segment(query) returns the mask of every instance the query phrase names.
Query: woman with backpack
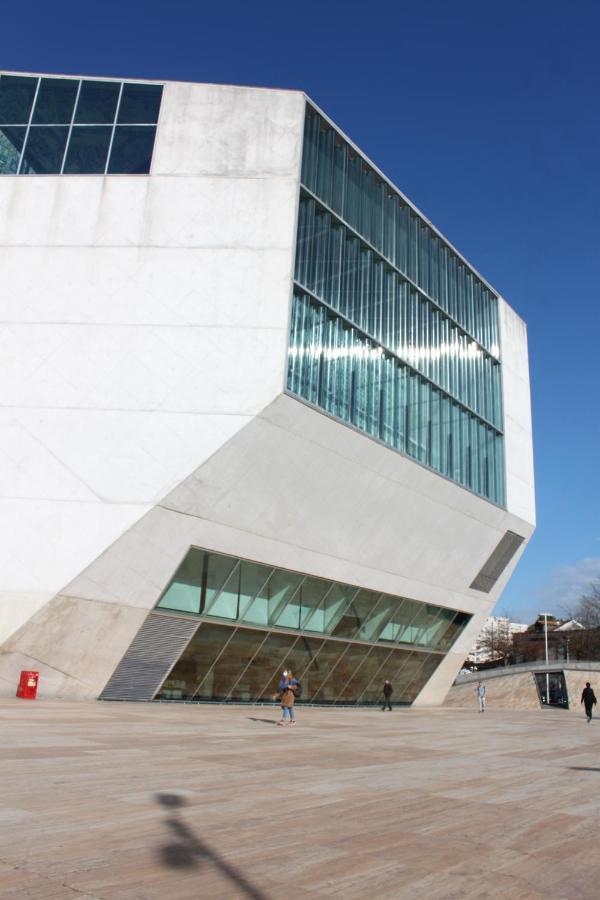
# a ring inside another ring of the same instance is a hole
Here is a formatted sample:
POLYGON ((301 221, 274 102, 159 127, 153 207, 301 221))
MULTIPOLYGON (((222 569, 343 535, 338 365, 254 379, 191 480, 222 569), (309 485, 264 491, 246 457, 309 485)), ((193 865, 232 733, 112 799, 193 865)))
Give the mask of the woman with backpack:
POLYGON ((280 697, 280 701, 282 712, 282 718, 277 724, 281 726, 288 724, 288 718, 290 726, 296 724, 294 708, 294 704, 296 692, 299 686, 299 682, 293 676, 292 671, 285 671, 279 685, 280 697))

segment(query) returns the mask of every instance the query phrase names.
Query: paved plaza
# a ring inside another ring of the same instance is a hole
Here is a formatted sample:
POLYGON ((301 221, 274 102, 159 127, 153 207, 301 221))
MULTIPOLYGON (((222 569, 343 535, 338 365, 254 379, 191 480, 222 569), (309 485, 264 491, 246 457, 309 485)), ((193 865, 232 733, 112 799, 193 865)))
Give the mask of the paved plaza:
POLYGON ((487 898, 597 898, 600 894, 598 815, 600 811, 600 720, 587 725, 584 717, 548 710, 512 712, 439 709, 433 711, 300 709, 297 728, 276 728, 276 710, 267 708, 2 700, 0 706, 2 722, 0 896, 3 900, 90 900, 213 900, 303 900, 307 898, 404 898, 480 900, 487 898))

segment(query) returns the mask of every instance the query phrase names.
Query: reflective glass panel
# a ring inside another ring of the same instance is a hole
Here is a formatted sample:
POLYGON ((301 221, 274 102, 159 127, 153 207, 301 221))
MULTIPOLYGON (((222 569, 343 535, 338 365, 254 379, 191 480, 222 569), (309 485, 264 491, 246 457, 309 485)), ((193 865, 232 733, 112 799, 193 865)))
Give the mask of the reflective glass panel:
POLYGON ((407 703, 412 703, 418 694, 425 685, 444 657, 437 654, 424 654, 425 658, 422 665, 416 672, 412 681, 406 685, 404 694, 407 703))
MULTIPOLYGON (((258 627, 237 630, 235 640, 221 661, 213 655, 211 633, 204 624, 163 686, 173 699, 189 697, 192 681, 199 699, 271 700, 283 667, 291 669, 303 683, 301 702, 335 703, 379 703, 382 678, 393 680, 395 702, 409 702, 441 659, 441 655, 393 649, 393 643, 400 641, 432 647, 449 647, 470 619, 468 614, 371 591, 194 548, 190 549, 158 604, 159 608, 239 622, 244 620, 258 627), (332 631, 348 640, 325 640, 307 636, 306 631, 326 635, 332 631), (298 633, 287 636, 270 629, 293 629, 298 633)), ((227 628, 219 633, 228 642, 233 632, 227 628)))
POLYGON ((335 629, 348 605, 357 592, 355 587, 335 583, 325 596, 319 607, 308 615, 304 625, 304 629, 311 632, 317 632, 330 634, 335 629))
POLYGON ((330 582, 321 579, 308 577, 303 580, 298 589, 278 614, 273 624, 280 627, 294 628, 300 630, 307 619, 321 603, 330 586, 330 582))
POLYGON ((48 124, 53 125, 70 124, 76 99, 79 82, 73 79, 42 78, 35 105, 32 121, 35 125, 48 124))
POLYGON ((202 624, 165 681, 157 696, 158 699, 187 700, 192 698, 218 655, 233 635, 235 629, 213 624, 202 624))
POLYGON ((192 548, 188 553, 176 572, 170 584, 158 604, 159 608, 175 610, 190 613, 199 613, 200 609, 201 590, 203 566, 205 555, 204 551, 192 548))
POLYGON ((0 80, 0 124, 28 124, 37 85, 38 79, 24 76, 1 75, 0 80))
POLYGON ((420 605, 413 601, 404 599, 393 609, 390 617, 380 633, 379 640, 396 642, 398 641, 409 642, 413 633, 410 629, 410 625, 417 614, 420 605))
POLYGON ((499 505, 505 504, 502 392, 497 296, 434 230, 315 109, 307 105, 303 149, 295 274, 296 289, 293 301, 287 387, 289 391, 499 505))
POLYGON ((101 174, 105 171, 112 130, 110 126, 75 126, 72 130, 63 172, 67 174, 101 174))
MULTIPOLYGON (((244 670, 266 637, 265 632, 260 630, 249 630, 238 628, 214 663, 212 667, 201 683, 196 695, 196 699, 226 700, 244 670)), ((252 698, 239 696, 237 700, 252 698)))
MULTIPOLYGON (((444 634, 439 643, 439 649, 445 651, 451 648, 451 647, 463 630, 470 619, 470 617, 467 613, 458 612, 450 624, 447 630, 444 634)), ((449 610, 448 613, 453 612, 449 610)))
POLYGON ((149 174, 156 131, 156 127, 142 126, 116 126, 108 169, 108 174, 149 174))
POLYGON ((440 608, 426 604, 422 604, 418 614, 413 624, 416 630, 414 639, 414 643, 419 645, 428 647, 432 646, 432 641, 435 635, 437 619, 440 608))
POLYGON ((117 122, 127 124, 134 124, 138 123, 151 124, 157 123, 162 95, 162 86, 130 83, 124 84, 117 122))
POLYGON ((243 621, 259 625, 270 626, 279 614, 283 610, 302 582, 303 576, 297 573, 277 570, 270 570, 265 567, 265 572, 271 573, 267 581, 262 585, 255 598, 243 615, 243 621))
POLYGON ((26 132, 26 127, 18 127, 0 126, 0 174, 16 174, 18 168, 20 156, 25 138, 26 132))
POLYGON ((379 599, 380 595, 366 590, 360 590, 353 598, 336 625, 332 632, 334 636, 350 638, 358 636, 361 628, 374 610, 379 599))
MULTIPOLYGON (((292 673, 302 684, 302 694, 299 702, 310 702, 322 680, 329 664, 327 660, 331 658, 331 653, 327 653, 327 642, 316 638, 301 636, 294 646, 292 652, 282 662, 280 668, 285 668, 292 673), (320 662, 319 658, 322 651, 326 654, 320 662)), ((344 649, 344 645, 340 645, 339 649, 335 647, 333 654, 339 654, 340 650, 344 649)))
POLYGON ((408 659, 402 659, 398 660, 399 665, 396 671, 392 672, 391 676, 384 676, 390 678, 394 689, 394 696, 395 700, 405 703, 410 702, 410 698, 413 696, 410 689, 416 679, 422 670, 429 654, 421 652, 413 652, 408 659))
POLYGON ((339 656, 336 664, 330 666, 329 674, 323 681, 314 698, 315 702, 333 703, 359 668, 371 648, 365 645, 357 644, 348 644, 345 652, 339 656))
POLYGON ((456 611, 449 609, 441 608, 438 623, 435 647, 437 649, 447 649, 446 638, 447 634, 450 638, 449 632, 452 624, 457 614, 456 611))
POLYGON ((357 702, 390 654, 389 647, 362 647, 366 651, 371 651, 363 654, 359 667, 350 674, 346 682, 342 687, 335 701, 340 704, 357 702))
POLYGON ((59 174, 61 170, 66 143, 69 131, 69 127, 35 127, 31 126, 23 154, 20 171, 21 174, 59 174))
POLYGON ((205 571, 204 577, 206 584, 202 595, 201 612, 210 616, 236 620, 239 616, 240 610, 238 573, 241 563, 233 558, 207 553, 204 563, 205 571))
POLYGON ((401 702, 401 697, 397 690, 397 677, 401 672, 402 668, 414 653, 408 650, 392 650, 368 681, 358 699, 360 703, 373 704, 382 703, 383 697, 383 684, 386 679, 391 681, 393 689, 392 702, 401 702))
POLYGON ((266 694, 265 700, 275 694, 283 666, 283 662, 289 654, 298 638, 281 634, 269 634, 260 646, 246 669, 241 673, 238 681, 231 692, 230 698, 244 700, 257 699, 266 694))
POLYGON ((120 82, 83 81, 79 95, 74 122, 80 124, 99 124, 103 123, 112 124, 114 120, 120 89, 120 82))
POLYGON ((210 611, 210 615, 224 615, 223 611, 227 606, 228 612, 227 617, 240 619, 257 624, 268 624, 263 621, 255 621, 244 614, 248 607, 257 608, 253 600, 267 582, 271 571, 268 567, 258 564, 245 561, 241 561, 239 565, 233 572, 225 585, 221 594, 210 611))

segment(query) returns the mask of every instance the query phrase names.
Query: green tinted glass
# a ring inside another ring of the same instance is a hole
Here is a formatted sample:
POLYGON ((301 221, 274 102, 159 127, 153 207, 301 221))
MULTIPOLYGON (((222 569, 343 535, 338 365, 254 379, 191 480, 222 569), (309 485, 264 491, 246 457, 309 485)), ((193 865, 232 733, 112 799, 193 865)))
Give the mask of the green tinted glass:
POLYGON ((17 174, 20 157, 24 142, 26 133, 26 127, 18 127, 0 126, 0 174, 17 174))
POLYGON ((0 75, 0 124, 19 125, 17 124, 28 124, 38 82, 37 78, 21 76, 0 75))
POLYGON ((47 124, 51 125, 70 124, 72 116, 79 85, 79 81, 71 79, 43 78, 42 77, 33 113, 32 123, 36 125, 47 124))

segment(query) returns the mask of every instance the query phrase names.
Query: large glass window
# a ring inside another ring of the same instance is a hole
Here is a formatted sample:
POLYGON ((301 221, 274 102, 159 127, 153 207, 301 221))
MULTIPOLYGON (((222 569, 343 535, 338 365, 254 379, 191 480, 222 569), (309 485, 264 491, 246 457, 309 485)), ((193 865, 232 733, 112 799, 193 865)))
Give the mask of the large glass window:
POLYGON ((53 125, 62 124, 69 125, 72 119, 79 82, 72 79, 48 78, 41 79, 32 119, 33 125, 53 125))
MULTIPOLYGON (((332 212, 338 221, 343 222, 373 248, 375 253, 400 272, 435 303, 466 329, 468 333, 495 356, 499 355, 498 336, 497 297, 477 275, 388 182, 383 179, 315 110, 307 105, 302 164, 302 184, 332 212)), ((325 279, 331 256, 321 250, 319 257, 325 279)))
POLYGON ((313 109, 307 106, 304 138, 293 309, 287 390, 499 505, 505 504, 502 395, 497 296, 390 184, 313 109))
MULTIPOLYGON (((498 428, 474 413, 468 406, 444 394, 434 384, 315 298, 297 290, 293 299, 287 385, 289 391, 463 485, 502 506, 505 501, 503 435, 498 428)), ((418 317, 415 311, 413 326, 417 328, 418 317)), ((467 381, 463 360, 463 384, 467 381)))
POLYGON ((365 589, 196 548, 191 547, 156 606, 161 609, 258 626, 266 630, 292 630, 299 633, 331 635, 339 639, 372 643, 406 643, 436 650, 450 646, 469 620, 468 614, 408 599, 370 591, 365 589))
POLYGON ((201 625, 163 684, 157 696, 159 699, 186 700, 192 699, 196 694, 202 682, 216 659, 226 646, 234 633, 234 629, 214 624, 201 625))
POLYGON ((0 174, 12 175, 148 174, 150 169, 162 94, 162 85, 128 83, 68 78, 0 75, 0 174))
POLYGON ((191 547, 159 601, 159 609, 197 618, 199 627, 157 695, 165 700, 268 702, 274 698, 283 668, 293 672, 302 684, 301 703, 348 704, 381 702, 381 680, 391 678, 396 702, 410 703, 471 618, 465 613, 358 587, 191 547), (398 644, 411 645, 411 649, 397 649, 398 644))
POLYGON ((0 75, 0 124, 28 124, 35 95, 37 89, 38 79, 22 76, 0 75))
POLYGON ((82 81, 74 121, 77 124, 113 124, 121 88, 120 82, 82 81))

